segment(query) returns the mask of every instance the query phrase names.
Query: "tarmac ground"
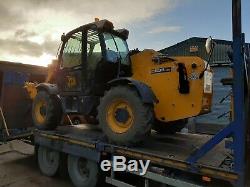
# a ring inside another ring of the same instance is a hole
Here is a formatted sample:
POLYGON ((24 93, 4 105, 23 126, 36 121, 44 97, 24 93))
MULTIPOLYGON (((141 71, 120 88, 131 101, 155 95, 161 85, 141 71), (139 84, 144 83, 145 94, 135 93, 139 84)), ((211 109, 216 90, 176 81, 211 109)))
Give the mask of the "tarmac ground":
POLYGON ((47 177, 41 174, 38 167, 34 153, 34 146, 30 145, 18 140, 14 140, 5 144, 0 145, 0 187, 19 187, 23 186, 32 187, 72 187, 71 182, 68 177, 64 177, 59 175, 53 178, 47 177))

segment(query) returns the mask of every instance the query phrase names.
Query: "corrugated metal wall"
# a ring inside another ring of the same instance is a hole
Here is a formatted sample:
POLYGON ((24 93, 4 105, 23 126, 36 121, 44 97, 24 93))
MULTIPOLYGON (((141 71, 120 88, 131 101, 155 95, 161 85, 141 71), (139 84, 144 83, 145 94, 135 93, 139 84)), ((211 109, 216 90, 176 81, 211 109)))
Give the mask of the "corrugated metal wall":
POLYGON ((229 123, 229 114, 226 115, 220 118, 217 118, 224 113, 228 112, 230 109, 230 97, 226 99, 225 100, 224 102, 220 103, 221 99, 228 95, 231 90, 231 86, 223 86, 221 82, 220 82, 222 78, 224 78, 229 77, 230 73, 230 67, 213 67, 214 75, 213 83, 214 87, 213 98, 212 112, 195 118, 195 122, 198 124, 203 123, 208 124, 212 124, 225 125, 229 123))
MULTIPOLYGON (((24 88, 24 84, 26 81, 39 82, 44 81, 47 74, 47 68, 36 66, 25 65, 6 62, 0 62, 0 102, 5 118, 8 128, 11 129, 31 127, 32 126, 31 111, 31 106, 32 102, 24 88)), ((1 130, 1 125, 2 121, 0 118, 0 132, 1 130)))
POLYGON ((29 80, 29 78, 28 74, 20 72, 8 71, 4 72, 3 73, 3 84, 2 90, 1 103, 5 118, 7 124, 9 129, 18 128, 24 128, 32 125, 30 114, 31 102, 28 96, 28 95, 23 87, 25 82, 29 80))

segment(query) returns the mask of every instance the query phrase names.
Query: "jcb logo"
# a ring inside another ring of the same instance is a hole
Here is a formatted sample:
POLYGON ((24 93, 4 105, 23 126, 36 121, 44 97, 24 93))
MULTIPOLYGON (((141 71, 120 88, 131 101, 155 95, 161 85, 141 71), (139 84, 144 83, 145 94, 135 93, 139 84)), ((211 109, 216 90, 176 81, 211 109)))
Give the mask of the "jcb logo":
POLYGON ((70 88, 75 87, 77 85, 76 78, 73 76, 66 76, 67 78, 67 87, 70 88))

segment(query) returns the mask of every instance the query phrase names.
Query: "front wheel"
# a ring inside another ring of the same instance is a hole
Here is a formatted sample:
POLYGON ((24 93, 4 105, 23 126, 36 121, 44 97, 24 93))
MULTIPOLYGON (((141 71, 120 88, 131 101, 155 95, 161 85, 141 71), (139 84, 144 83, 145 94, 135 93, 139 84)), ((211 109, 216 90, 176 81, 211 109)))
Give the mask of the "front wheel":
POLYGON ((143 103, 140 97, 136 91, 131 88, 124 86, 118 86, 110 89, 104 96, 101 100, 100 104, 98 108, 98 116, 99 122, 103 131, 111 142, 115 143, 119 145, 134 145, 139 143, 143 141, 150 133, 151 128, 153 119, 153 115, 152 106, 147 104, 143 103))
POLYGON ((53 95, 49 95, 49 93, 45 91, 39 91, 36 96, 33 102, 32 109, 32 116, 33 122, 35 126, 36 127, 41 130, 51 130, 55 129, 60 122, 62 114, 61 108, 59 102, 55 96, 53 95))

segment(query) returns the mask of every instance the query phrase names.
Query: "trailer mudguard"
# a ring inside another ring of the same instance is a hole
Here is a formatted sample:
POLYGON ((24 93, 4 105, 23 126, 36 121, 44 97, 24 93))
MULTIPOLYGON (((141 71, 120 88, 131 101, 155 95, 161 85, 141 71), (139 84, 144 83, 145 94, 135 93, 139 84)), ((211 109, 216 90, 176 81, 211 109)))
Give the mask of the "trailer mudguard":
POLYGON ((36 90, 43 90, 47 91, 50 95, 57 95, 59 92, 57 85, 48 83, 42 83, 38 84, 36 88, 38 89, 36 90))
POLYGON ((110 87, 120 85, 130 85, 136 89, 142 99, 143 102, 146 103, 151 104, 158 103, 158 101, 155 95, 150 87, 144 83, 134 79, 127 77, 124 77, 120 78, 114 79, 108 82, 108 86, 110 87))

